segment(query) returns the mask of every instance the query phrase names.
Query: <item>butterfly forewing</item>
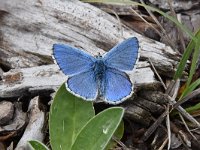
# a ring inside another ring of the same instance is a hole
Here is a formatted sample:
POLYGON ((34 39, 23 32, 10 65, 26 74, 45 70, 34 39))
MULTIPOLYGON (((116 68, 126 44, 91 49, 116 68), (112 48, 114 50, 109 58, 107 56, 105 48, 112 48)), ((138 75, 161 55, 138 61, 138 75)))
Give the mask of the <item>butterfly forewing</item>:
POLYGON ((139 53, 138 51, 139 47, 137 38, 135 38, 133 37, 126 40, 112 48, 108 53, 107 52, 103 58, 103 59, 106 65, 112 68, 114 68, 123 71, 129 71, 133 69, 136 62, 138 58, 139 53))
POLYGON ((69 75, 77 74, 82 72, 90 70, 93 66, 94 64, 95 58, 84 52, 74 47, 73 47, 66 45, 58 44, 54 44, 53 47, 53 55, 56 60, 56 61, 60 68, 63 72, 64 74, 69 75))

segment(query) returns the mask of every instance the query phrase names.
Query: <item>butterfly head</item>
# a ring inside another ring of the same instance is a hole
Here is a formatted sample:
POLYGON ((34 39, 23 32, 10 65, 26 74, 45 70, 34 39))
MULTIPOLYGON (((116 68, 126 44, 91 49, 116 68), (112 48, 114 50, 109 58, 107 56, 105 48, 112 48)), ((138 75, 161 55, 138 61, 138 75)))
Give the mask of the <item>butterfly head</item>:
POLYGON ((102 59, 102 56, 99 52, 98 55, 94 56, 98 59, 102 59))

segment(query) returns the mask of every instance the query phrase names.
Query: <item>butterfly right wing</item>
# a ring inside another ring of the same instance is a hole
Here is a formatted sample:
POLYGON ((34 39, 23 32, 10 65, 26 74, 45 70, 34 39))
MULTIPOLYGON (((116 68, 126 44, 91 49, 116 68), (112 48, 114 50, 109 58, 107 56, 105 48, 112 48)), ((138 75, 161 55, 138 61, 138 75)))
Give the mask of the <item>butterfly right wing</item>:
POLYGON ((77 96, 89 101, 95 100, 98 94, 98 87, 97 83, 95 79, 95 74, 93 69, 88 70, 90 71, 83 72, 79 74, 77 74, 73 76, 69 77, 65 85, 66 85, 66 88, 72 93, 77 96))
POLYGON ((101 89, 105 90, 100 92, 103 93, 104 101, 105 101, 111 104, 118 104, 130 97, 133 93, 133 85, 131 81, 126 73, 118 70, 116 69, 111 68, 107 68, 106 73, 105 71, 105 76, 102 81, 102 86, 105 87, 101 89))
POLYGON ((55 59, 58 65, 63 72, 64 74, 69 75, 77 74, 88 70, 92 68, 94 64, 95 58, 87 53, 82 51, 77 48, 66 45, 60 44, 54 44, 53 47, 53 56, 55 59))
POLYGON ((139 45, 138 41, 136 37, 132 37, 120 43, 114 47, 107 53, 103 56, 104 63, 108 66, 112 68, 114 68, 123 71, 130 71, 135 67, 135 63, 136 63, 139 57, 139 45))

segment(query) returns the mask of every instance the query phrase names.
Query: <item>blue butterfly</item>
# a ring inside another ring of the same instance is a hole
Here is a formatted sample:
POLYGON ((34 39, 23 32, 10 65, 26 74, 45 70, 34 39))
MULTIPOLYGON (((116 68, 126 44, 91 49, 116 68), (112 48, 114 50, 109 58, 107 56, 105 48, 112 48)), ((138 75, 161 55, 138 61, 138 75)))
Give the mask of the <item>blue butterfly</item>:
POLYGON ((98 97, 102 97, 105 102, 112 104, 117 104, 130 97, 133 93, 133 85, 129 77, 125 71, 129 71, 133 70, 137 61, 139 57, 139 51, 138 53, 139 46, 137 38, 132 37, 115 46, 108 52, 102 56, 99 54, 98 56, 94 57, 87 53, 77 48, 68 45, 58 44, 53 44, 53 56, 63 73, 69 76, 65 84, 68 91, 69 91, 75 95, 82 98, 86 100, 93 101, 98 97))

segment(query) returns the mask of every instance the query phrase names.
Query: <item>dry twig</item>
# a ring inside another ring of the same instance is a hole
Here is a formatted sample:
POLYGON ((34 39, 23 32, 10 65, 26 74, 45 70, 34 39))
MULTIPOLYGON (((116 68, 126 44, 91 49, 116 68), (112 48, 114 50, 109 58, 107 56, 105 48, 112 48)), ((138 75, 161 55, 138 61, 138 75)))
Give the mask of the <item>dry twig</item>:
POLYGON ((149 57, 149 61, 153 69, 161 83, 165 90, 167 89, 166 85, 165 84, 160 76, 157 71, 152 62, 150 58, 149 57))

